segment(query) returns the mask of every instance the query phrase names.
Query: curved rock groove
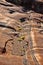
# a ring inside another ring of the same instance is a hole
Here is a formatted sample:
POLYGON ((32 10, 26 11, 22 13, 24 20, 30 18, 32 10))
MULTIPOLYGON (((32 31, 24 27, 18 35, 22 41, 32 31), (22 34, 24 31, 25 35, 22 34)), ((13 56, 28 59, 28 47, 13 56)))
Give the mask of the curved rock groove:
POLYGON ((2 27, 10 29, 14 31, 16 31, 16 29, 10 26, 8 26, 0 24, 0 27, 2 27))

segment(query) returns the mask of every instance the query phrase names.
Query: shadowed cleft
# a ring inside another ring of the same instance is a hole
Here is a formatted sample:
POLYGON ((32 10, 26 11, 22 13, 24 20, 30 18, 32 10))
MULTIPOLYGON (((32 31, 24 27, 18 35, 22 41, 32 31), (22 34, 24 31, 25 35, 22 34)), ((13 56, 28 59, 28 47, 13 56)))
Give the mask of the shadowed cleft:
POLYGON ((16 30, 16 29, 10 26, 5 26, 7 25, 0 24, 0 27, 2 27, 14 30, 15 32, 16 30))
POLYGON ((10 10, 9 9, 9 13, 12 14, 16 11, 10 10))
POLYGON ((20 22, 25 22, 26 18, 24 17, 25 18, 20 18, 20 22))
POLYGON ((2 54, 5 53, 6 53, 6 48, 3 48, 2 50, 2 54))

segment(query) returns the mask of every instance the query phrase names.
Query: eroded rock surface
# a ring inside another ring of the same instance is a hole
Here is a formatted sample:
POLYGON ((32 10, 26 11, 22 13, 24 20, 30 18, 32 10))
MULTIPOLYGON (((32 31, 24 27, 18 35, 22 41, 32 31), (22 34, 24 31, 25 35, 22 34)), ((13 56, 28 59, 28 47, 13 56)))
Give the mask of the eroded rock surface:
MULTIPOLYGON (((31 10, 28 6, 28 9, 25 9, 25 7, 16 5, 10 2, 6 2, 9 0, 0 0, 0 61, 1 65, 43 65, 43 0, 41 2, 37 0, 38 1, 36 5, 35 3, 35 7, 38 3, 42 3, 41 4, 38 10, 37 11, 37 7, 36 6, 36 10, 35 10, 31 8, 31 10)), ((33 5, 32 7, 34 7, 33 5)))

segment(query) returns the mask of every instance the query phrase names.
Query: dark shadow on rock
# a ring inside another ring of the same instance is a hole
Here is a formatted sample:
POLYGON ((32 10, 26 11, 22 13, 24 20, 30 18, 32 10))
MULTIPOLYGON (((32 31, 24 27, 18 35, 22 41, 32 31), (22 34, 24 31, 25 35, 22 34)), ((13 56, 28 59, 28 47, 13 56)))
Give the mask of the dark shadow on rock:
POLYGON ((23 11, 26 12, 30 10, 31 10, 37 13, 43 14, 43 2, 34 2, 30 5, 27 5, 23 6, 23 11))
POLYGON ((34 6, 35 7, 31 9, 35 11, 35 12, 43 14, 43 2, 36 2, 33 4, 34 6))
POLYGON ((13 10, 9 10, 9 13, 12 14, 16 11, 13 10))
POLYGON ((30 10, 32 10, 38 13, 39 13, 43 14, 43 2, 41 2, 34 0, 6 0, 6 1, 14 4, 18 6, 18 5, 23 7, 23 11, 26 12, 30 10))
POLYGON ((16 31, 16 29, 10 26, 5 26, 7 25, 0 24, 0 27, 5 28, 12 29, 10 30, 16 31))
POLYGON ((26 18, 27 17, 22 17, 24 18, 20 18, 20 22, 25 22, 26 18))
POLYGON ((21 1, 23 0, 5 0, 8 2, 13 3, 11 4, 21 5, 21 1))
POLYGON ((6 48, 0 47, 0 54, 2 54, 6 53, 6 48))
POLYGON ((2 50, 2 54, 5 53, 6 53, 6 49, 5 46, 2 50))

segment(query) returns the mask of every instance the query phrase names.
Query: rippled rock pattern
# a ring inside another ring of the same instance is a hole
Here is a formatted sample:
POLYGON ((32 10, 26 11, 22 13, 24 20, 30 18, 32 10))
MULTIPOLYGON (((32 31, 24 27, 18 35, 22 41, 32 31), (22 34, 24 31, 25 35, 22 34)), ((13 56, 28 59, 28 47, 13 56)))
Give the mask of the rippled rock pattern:
POLYGON ((34 0, 31 2, 31 0, 24 0, 26 1, 22 0, 15 0, 17 1, 13 0, 0 0, 0 64, 3 65, 43 65, 43 0, 34 0), (30 4, 32 5, 28 4, 27 4, 25 7, 25 3, 32 3, 30 4), (23 3, 23 5, 20 4, 23 3))

